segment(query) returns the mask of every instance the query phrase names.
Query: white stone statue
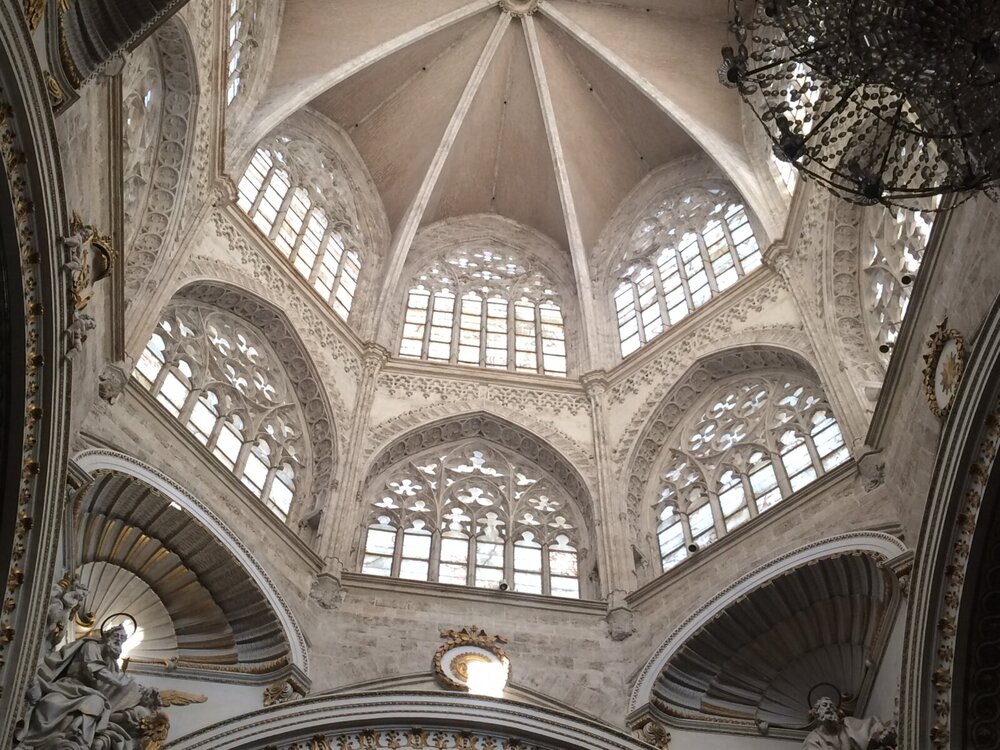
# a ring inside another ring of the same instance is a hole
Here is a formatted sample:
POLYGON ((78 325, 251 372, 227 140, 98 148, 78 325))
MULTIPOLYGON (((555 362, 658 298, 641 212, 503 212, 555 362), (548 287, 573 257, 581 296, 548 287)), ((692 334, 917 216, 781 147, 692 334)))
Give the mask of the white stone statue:
POLYGON ((174 691, 161 691, 141 686, 119 668, 118 662, 127 634, 125 628, 120 625, 102 633, 101 638, 85 638, 66 645, 46 658, 27 696, 28 707, 15 750, 151 750, 166 740, 169 722, 160 709, 166 706, 203 702, 206 697, 174 691))
POLYGON ((818 699, 809 713, 817 724, 804 741, 803 750, 874 750, 878 748, 896 748, 896 731, 893 726, 885 724, 873 717, 858 719, 851 717, 843 717, 832 699, 828 697, 818 699))
POLYGON ((84 602, 88 593, 88 587, 79 581, 65 579, 52 587, 47 615, 47 635, 52 646, 57 645, 64 633, 69 618, 84 602))

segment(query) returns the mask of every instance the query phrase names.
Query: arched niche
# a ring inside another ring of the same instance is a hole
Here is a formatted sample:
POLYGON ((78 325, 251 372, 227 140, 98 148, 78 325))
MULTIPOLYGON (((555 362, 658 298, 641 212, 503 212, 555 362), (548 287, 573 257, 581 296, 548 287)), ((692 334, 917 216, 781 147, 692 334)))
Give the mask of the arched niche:
POLYGON ((801 738, 809 720, 810 694, 827 682, 849 695, 847 710, 864 710, 902 597, 899 581, 886 564, 906 554, 907 548, 897 537, 876 530, 845 533, 795 549, 740 577, 692 613, 660 645, 639 672, 628 702, 630 724, 648 715, 677 726, 750 734, 766 731, 775 736, 801 738), (773 660, 773 653, 783 653, 783 659, 773 660))
MULTIPOLYGON (((76 463, 94 478, 76 497, 77 540, 80 562, 107 562, 124 569, 140 578, 154 591, 172 618, 187 619, 182 613, 193 605, 201 614, 196 621, 213 628, 212 637, 217 644, 231 644, 229 656, 221 659, 217 655, 191 660, 192 667, 210 670, 217 667, 248 675, 277 673, 292 665, 305 675, 309 669, 309 657, 303 632, 279 589, 252 552, 211 509, 170 477, 126 454, 95 448, 78 454, 76 463), (171 580, 157 564, 170 568, 169 577, 192 575, 193 588, 172 593, 166 583, 171 580), (147 570, 143 563, 152 549, 161 550, 154 566, 147 570)), ((178 641, 179 658, 183 643, 178 641)))

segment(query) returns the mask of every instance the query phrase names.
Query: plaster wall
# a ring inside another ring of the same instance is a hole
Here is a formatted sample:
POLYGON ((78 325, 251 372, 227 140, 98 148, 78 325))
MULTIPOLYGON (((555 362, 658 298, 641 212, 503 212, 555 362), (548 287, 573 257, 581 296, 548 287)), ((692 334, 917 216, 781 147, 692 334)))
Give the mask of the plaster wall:
POLYGON ((160 674, 141 674, 131 675, 142 685, 163 690, 175 690, 203 695, 208 699, 204 703, 169 707, 164 710, 170 721, 170 739, 174 740, 201 728, 262 708, 263 687, 258 685, 243 685, 220 682, 186 679, 160 674))

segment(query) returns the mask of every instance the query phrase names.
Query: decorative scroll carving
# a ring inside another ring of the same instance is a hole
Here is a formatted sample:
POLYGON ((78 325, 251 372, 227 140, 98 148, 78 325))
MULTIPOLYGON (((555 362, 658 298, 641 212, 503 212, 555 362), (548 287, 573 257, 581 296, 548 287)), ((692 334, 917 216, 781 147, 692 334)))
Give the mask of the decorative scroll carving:
POLYGON ((293 677, 289 677, 272 684, 265 688, 263 694, 263 706, 267 707, 288 702, 305 697, 307 693, 307 688, 293 677))

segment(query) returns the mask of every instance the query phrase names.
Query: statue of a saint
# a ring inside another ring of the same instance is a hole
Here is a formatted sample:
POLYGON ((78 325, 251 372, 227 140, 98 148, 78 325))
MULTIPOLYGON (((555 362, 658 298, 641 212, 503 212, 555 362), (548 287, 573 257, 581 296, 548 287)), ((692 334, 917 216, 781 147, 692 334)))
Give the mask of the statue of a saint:
POLYGON ((160 702, 156 691, 144 689, 120 670, 117 662, 127 635, 124 627, 117 626, 102 634, 100 639, 86 638, 70 643, 47 657, 28 696, 29 706, 19 738, 18 750, 31 748, 41 750, 134 750, 141 735, 140 720, 155 713, 160 702))
POLYGON ((851 717, 843 717, 832 699, 828 697, 818 699, 809 713, 818 723, 804 741, 803 750, 874 750, 878 748, 896 748, 896 732, 894 727, 884 724, 876 718, 858 719, 851 717))
POLYGON ((52 588, 47 616, 47 632, 51 646, 57 645, 65 631, 65 627, 71 615, 73 615, 84 602, 88 593, 88 587, 80 582, 69 578, 65 578, 52 588))

